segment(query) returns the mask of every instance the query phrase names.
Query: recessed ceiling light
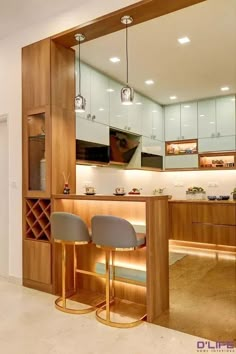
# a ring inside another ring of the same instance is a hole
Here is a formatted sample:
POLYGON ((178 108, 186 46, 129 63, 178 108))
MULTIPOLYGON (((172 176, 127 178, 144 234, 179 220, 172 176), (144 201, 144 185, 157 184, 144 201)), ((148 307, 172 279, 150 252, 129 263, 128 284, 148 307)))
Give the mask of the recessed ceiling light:
POLYGON ((114 92, 114 89, 110 88, 109 89, 108 87, 107 92, 114 92))
POLYGON ((109 59, 112 63, 116 63, 120 62, 120 58, 116 57, 112 57, 109 59))
POLYGON ((190 42, 190 40, 186 35, 185 37, 179 38, 178 37, 178 42, 181 44, 185 44, 190 42))
POLYGON ((168 97, 172 100, 174 100, 178 98, 175 96, 172 96, 168 97))
POLYGON ((142 105, 142 102, 136 102, 136 105, 142 105))
POLYGON ((227 86, 223 87, 221 87, 221 91, 228 91, 229 89, 229 87, 227 86))
POLYGON ((154 84, 154 81, 151 79, 149 79, 145 81, 145 84, 150 85, 154 84))

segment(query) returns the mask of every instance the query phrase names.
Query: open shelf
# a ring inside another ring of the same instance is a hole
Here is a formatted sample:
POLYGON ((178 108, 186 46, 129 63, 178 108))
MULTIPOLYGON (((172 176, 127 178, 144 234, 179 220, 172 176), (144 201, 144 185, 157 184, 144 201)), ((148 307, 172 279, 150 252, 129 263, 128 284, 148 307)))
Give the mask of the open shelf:
POLYGON ((42 241, 50 241, 51 239, 50 221, 51 205, 51 201, 48 199, 26 199, 26 216, 25 220, 26 226, 26 231, 25 238, 28 239, 42 241))
POLYGON ((199 154, 199 168, 202 169, 216 170, 223 169, 235 169, 235 153, 230 152, 232 153, 226 152, 227 153, 221 152, 223 153, 211 153, 199 154))
POLYGON ((198 152, 198 143, 197 139, 195 139, 191 140, 173 141, 166 142, 165 146, 166 150, 166 154, 167 156, 182 155, 197 154, 198 152))

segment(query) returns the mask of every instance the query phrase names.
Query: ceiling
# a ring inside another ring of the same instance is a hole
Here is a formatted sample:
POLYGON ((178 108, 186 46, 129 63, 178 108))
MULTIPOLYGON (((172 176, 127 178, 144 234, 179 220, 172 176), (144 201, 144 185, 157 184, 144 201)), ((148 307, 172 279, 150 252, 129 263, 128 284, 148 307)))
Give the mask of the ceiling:
MULTIPOLYGON (((130 84, 138 91, 162 104, 167 104, 226 94, 219 89, 223 86, 230 86, 228 93, 236 93, 236 0, 207 0, 207 1, 155 19, 129 28, 130 84), (176 39, 187 35, 192 42, 181 46, 176 39), (152 79, 156 82, 151 87, 143 83, 148 79, 152 79), (171 101, 169 97, 174 95, 178 96, 175 101, 171 101)), ((82 60, 119 81, 125 81, 125 31, 119 31, 92 41, 84 43, 81 48, 82 60), (113 64, 108 59, 115 56, 121 59, 120 63, 113 64)))
POLYGON ((75 8, 86 2, 86 0, 47 0, 49 1, 41 0, 12 0, 8 1, 0 0, 0 39, 1 39, 15 32, 16 31, 48 18, 69 10, 72 8, 75 8))

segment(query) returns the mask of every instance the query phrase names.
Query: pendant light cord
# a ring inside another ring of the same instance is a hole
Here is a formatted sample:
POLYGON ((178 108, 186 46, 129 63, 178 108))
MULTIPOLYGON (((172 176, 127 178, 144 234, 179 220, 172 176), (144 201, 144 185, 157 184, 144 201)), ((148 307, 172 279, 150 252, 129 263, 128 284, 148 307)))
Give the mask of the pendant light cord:
POLYGON ((128 68, 129 64, 128 55, 128 26, 126 21, 126 83, 128 86, 129 79, 129 75, 128 68))
POLYGON ((80 39, 79 41, 79 95, 81 95, 81 68, 80 53, 80 39))

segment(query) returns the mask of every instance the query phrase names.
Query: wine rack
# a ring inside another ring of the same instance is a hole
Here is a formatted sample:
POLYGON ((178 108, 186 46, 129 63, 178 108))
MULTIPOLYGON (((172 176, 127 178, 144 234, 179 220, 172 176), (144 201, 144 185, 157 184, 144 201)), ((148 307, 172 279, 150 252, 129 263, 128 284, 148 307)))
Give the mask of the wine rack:
POLYGON ((26 229, 25 238, 27 239, 50 242, 51 240, 50 216, 51 212, 51 199, 26 199, 26 216, 25 220, 26 226, 25 231, 26 229))

